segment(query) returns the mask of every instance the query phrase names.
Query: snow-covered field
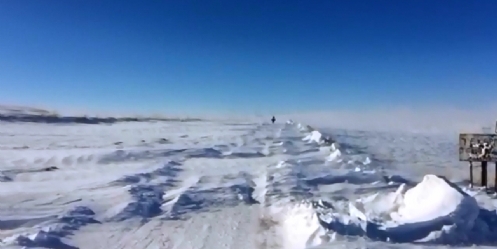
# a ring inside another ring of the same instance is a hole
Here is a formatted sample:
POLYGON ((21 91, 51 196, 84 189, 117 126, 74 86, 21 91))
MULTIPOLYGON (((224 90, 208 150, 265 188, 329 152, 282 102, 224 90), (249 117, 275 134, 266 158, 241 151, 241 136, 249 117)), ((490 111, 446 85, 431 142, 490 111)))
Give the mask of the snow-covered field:
POLYGON ((458 246, 497 246, 497 201, 480 191, 466 189, 467 170, 457 160, 456 137, 447 136, 341 130, 321 128, 314 130, 300 123, 224 122, 219 121, 173 122, 124 122, 109 124, 53 124, 0 122, 0 247, 11 248, 28 247, 63 248, 148 248, 201 249, 243 248, 250 249, 276 248, 285 249, 322 248, 410 248, 458 246), (445 175, 448 179, 440 178, 436 174, 445 175))

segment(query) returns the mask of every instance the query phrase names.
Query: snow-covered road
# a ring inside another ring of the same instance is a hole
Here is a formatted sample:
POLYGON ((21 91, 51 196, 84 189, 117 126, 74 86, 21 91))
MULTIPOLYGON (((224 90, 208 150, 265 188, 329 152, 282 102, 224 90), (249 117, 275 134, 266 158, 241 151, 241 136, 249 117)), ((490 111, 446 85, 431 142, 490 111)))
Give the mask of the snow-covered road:
MULTIPOLYGON (((495 245, 497 239, 494 202, 490 197, 474 191, 465 190, 462 180, 458 187, 450 181, 427 174, 439 174, 438 169, 422 157, 411 155, 412 161, 394 160, 399 151, 385 153, 384 147, 363 147, 374 142, 375 134, 349 133, 322 129, 316 130, 301 124, 289 122, 285 124, 203 122, 129 122, 110 124, 58 124, 4 123, 0 125, 0 238, 2 247, 95 248, 220 248, 272 248, 299 249, 314 246, 321 248, 370 248, 413 247, 414 243, 495 245), (405 167, 402 162, 410 163, 410 167, 405 167), (414 169, 414 163, 423 164, 414 169)), ((404 142, 418 140, 430 144, 429 138, 404 136, 404 142)), ((452 145, 444 143, 440 149, 444 151, 452 145)))

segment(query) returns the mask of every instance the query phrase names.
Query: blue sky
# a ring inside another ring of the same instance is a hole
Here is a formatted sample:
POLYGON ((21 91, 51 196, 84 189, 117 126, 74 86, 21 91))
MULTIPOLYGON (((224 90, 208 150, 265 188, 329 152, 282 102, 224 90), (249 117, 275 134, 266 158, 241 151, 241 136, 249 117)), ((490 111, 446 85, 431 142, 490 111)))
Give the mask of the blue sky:
POLYGON ((187 113, 203 112, 274 113, 319 110, 358 110, 396 106, 412 107, 437 105, 470 108, 477 106, 476 98, 494 104, 497 88, 497 1, 490 0, 474 1, 461 0, 449 1, 236 1, 232 0, 200 1, 94 1, 72 0, 67 1, 1 0, 0 6, 0 98, 1 102, 21 104, 40 104, 52 107, 187 113))

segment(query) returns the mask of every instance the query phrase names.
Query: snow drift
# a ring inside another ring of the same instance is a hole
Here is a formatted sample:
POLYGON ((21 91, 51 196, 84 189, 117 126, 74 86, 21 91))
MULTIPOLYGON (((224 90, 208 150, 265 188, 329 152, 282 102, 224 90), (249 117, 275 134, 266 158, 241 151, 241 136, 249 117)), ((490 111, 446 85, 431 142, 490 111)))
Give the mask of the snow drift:
POLYGON ((323 242, 320 237, 326 233, 325 229, 320 224, 316 213, 310 203, 299 203, 283 206, 273 206, 267 211, 272 218, 271 219, 274 224, 278 225, 274 227, 275 231, 274 234, 279 242, 279 248, 292 249, 301 249, 319 245, 323 242))
MULTIPOLYGON (((366 243, 372 241, 386 248, 389 243, 412 243, 497 245, 497 214, 482 207, 481 198, 490 203, 494 202, 487 195, 471 192, 438 175, 425 175, 419 183, 397 173, 407 170, 404 166, 380 159, 383 152, 371 153, 371 143, 363 147, 354 145, 351 141, 357 140, 359 145, 364 145, 364 139, 377 138, 383 135, 351 132, 340 135, 339 131, 318 130, 289 120, 286 124, 224 123, 125 122, 112 125, 63 125, 5 123, 1 145, 12 149, 1 152, 0 187, 0 246, 15 246, 61 248, 112 248, 118 245, 123 248, 163 247, 167 243, 170 248, 263 248, 302 249, 311 247, 334 248, 341 242, 357 243, 359 237, 366 243), (39 170, 57 164, 57 170, 39 170), (24 145, 30 146, 22 149, 13 149, 24 145), (259 245, 250 244, 257 239, 259 245)), ((346 248, 368 247, 354 244, 346 248)), ((402 151, 411 154, 413 149, 408 148, 402 151)))
POLYGON ((374 240, 402 243, 470 244, 483 244, 497 242, 497 234, 495 230, 495 211, 491 212, 479 207, 475 198, 469 195, 459 187, 442 177, 431 175, 426 175, 421 182, 411 189, 406 190, 406 185, 402 184, 395 192, 384 194, 377 193, 367 197, 351 201, 341 210, 335 205, 326 205, 321 202, 318 209, 320 219, 326 228, 340 235, 349 235, 364 236, 374 240), (494 219, 488 219, 490 214, 494 219))
MULTIPOLYGON (((422 181, 414 186, 406 185, 407 180, 399 181, 400 185, 394 192, 378 192, 361 197, 355 200, 329 202, 323 201, 315 201, 315 209, 318 214, 321 225, 333 234, 332 238, 337 240, 342 236, 355 236, 366 237, 373 240, 397 243, 413 243, 446 244, 450 245, 465 244, 495 245, 497 240, 497 215, 495 209, 490 211, 479 206, 477 200, 461 187, 441 176, 428 174, 423 177, 422 181)), ((297 128, 307 135, 301 140, 320 145, 324 144, 324 135, 319 131, 309 126, 298 124, 297 128)), ((338 143, 331 139, 330 153, 325 160, 338 163, 342 162, 343 153, 338 143)), ((357 167, 355 171, 348 174, 364 175, 366 171, 357 167)), ((383 175, 388 185, 392 185, 393 176, 383 175)), ((370 166, 372 162, 370 158, 366 157, 361 166, 370 166)), ((374 179, 378 172, 373 168, 370 172, 370 178, 374 179)))

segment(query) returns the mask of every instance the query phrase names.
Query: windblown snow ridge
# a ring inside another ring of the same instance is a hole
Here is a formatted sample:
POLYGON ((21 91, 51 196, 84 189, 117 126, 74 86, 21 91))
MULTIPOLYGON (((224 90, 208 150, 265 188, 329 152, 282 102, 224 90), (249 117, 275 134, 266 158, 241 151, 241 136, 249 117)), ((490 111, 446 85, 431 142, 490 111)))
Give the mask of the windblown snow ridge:
MULTIPOLYGON (((0 245, 55 248, 112 248, 116 246, 123 248, 236 248, 240 247, 259 248, 301 249, 331 243, 341 244, 373 241, 383 247, 390 243, 462 244, 497 245, 497 219, 495 210, 485 209, 480 202, 483 197, 442 177, 429 174, 420 182, 393 173, 402 173, 402 165, 384 165, 377 154, 356 145, 357 140, 364 139, 364 134, 349 133, 342 135, 335 130, 316 129, 309 126, 289 122, 285 124, 255 124, 227 126, 196 124, 161 124, 157 126, 126 124, 106 128, 105 132, 94 133, 98 126, 75 126, 76 130, 91 129, 82 134, 91 134, 90 143, 101 142, 103 150, 92 148, 67 152, 68 146, 56 147, 54 154, 38 151, 30 157, 25 151, 15 150, 20 159, 6 154, 6 163, 16 166, 0 171, 0 183, 16 187, 17 193, 4 188, 5 202, 0 228, 3 233, 0 245), (150 142, 169 133, 168 138, 144 146, 142 142, 127 142, 129 132, 140 133, 138 138, 132 137, 128 140, 139 141, 144 136, 150 142), (125 142, 116 147, 100 134, 111 132, 120 127, 122 131, 113 136, 111 141, 123 138, 125 142), (53 172, 45 173, 41 167, 57 165, 53 172), (26 186, 23 182, 33 182, 28 191, 20 191, 26 186), (261 242, 254 247, 249 246, 256 237, 261 242), (62 194, 45 196, 56 191, 62 194), (351 142, 350 134, 358 136, 351 142), (69 158, 66 163, 58 158, 69 158)), ((43 142, 39 147, 44 148, 49 135, 52 142, 58 142, 72 134, 61 130, 56 138, 51 133, 43 137, 30 136, 25 144, 33 143, 33 138, 43 142)), ((67 141, 70 146, 83 135, 67 141)))
MULTIPOLYGON (((394 191, 387 191, 391 188, 376 189, 370 188, 368 192, 356 192, 358 197, 342 196, 325 201, 323 199, 312 201, 312 205, 317 215, 319 224, 326 230, 331 242, 336 241, 346 241, 352 237, 365 237, 371 240, 392 243, 403 243, 457 245, 480 245, 497 246, 497 214, 495 209, 491 210, 481 207, 475 197, 475 193, 465 187, 457 185, 444 177, 430 174, 425 175, 421 182, 415 183, 399 176, 386 176, 378 173, 366 174, 354 174, 362 169, 356 169, 341 177, 348 183, 364 185, 392 185, 392 181, 399 183, 393 185, 399 187, 394 191), (378 176, 384 180, 377 183, 378 176), (357 179, 356 183, 352 179, 357 179)), ((332 160, 337 161, 342 156, 338 144, 334 140, 311 127, 297 124, 298 128, 307 135, 303 140, 319 144, 331 143, 336 154, 332 160)), ((329 175, 307 180, 307 185, 331 185, 343 182, 335 175, 329 175)), ((372 164, 370 169, 374 171, 374 166, 381 166, 372 164)), ((485 196, 480 198, 490 198, 485 196)))
POLYGON ((480 207, 474 198, 457 186, 442 177, 427 174, 422 181, 414 187, 407 190, 404 184, 394 192, 383 194, 378 193, 355 200, 349 200, 335 203, 319 202, 315 205, 321 224, 338 238, 340 236, 360 236, 379 241, 398 243, 418 243, 456 245, 497 245, 497 216, 495 209, 491 211, 480 207))
POLYGON ((19 234, 0 240, 0 245, 8 246, 11 245, 17 245, 27 247, 57 248, 64 249, 77 249, 77 247, 67 244, 62 240, 64 237, 72 235, 75 231, 86 225, 99 223, 101 222, 93 218, 95 214, 94 211, 87 207, 83 206, 77 206, 70 211, 54 220, 49 219, 46 221, 34 227, 35 231, 36 232, 19 234))

